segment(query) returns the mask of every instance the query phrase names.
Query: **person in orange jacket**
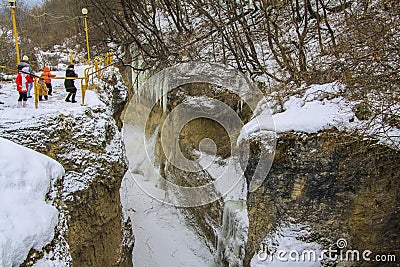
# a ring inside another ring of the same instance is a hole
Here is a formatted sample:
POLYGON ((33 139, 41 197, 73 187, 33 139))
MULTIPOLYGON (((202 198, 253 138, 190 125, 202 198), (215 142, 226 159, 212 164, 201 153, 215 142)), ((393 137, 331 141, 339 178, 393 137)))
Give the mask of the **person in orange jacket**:
POLYGON ((43 73, 41 74, 40 78, 44 79, 44 81, 48 89, 48 95, 52 96, 52 89, 51 78, 57 77, 56 76, 56 75, 51 73, 50 71, 50 67, 46 66, 45 65, 43 73))

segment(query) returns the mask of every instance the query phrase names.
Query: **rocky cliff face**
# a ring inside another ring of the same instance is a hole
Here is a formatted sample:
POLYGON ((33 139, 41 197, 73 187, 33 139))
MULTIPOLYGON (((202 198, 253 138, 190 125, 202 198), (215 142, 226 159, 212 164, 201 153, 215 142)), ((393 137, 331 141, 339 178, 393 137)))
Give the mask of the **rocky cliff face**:
MULTIPOLYGON (((0 132, 3 137, 47 155, 61 163, 65 169, 66 175, 59 184, 53 184, 48 198, 60 210, 59 224, 56 230, 56 239, 44 250, 49 252, 45 255, 39 255, 33 251, 24 265, 29 266, 39 258, 46 257, 52 260, 59 260, 75 266, 132 266, 132 255, 133 239, 129 222, 122 214, 119 191, 122 179, 127 169, 127 163, 120 133, 112 116, 114 111, 101 102, 97 104, 78 108, 72 112, 59 112, 40 115, 28 121, 11 121, 5 122, 1 125, 0 132)), ((111 94, 117 94, 111 90, 111 94)))
MULTIPOLYGON (((307 242, 315 242, 326 248, 330 246, 335 247, 336 239, 343 238, 347 240, 347 249, 371 250, 374 254, 394 254, 400 250, 400 219, 400 188, 398 179, 400 175, 399 166, 400 153, 373 141, 366 141, 347 133, 332 130, 313 134, 306 134, 290 132, 280 134, 278 141, 273 165, 262 187, 248 196, 249 228, 248 242, 246 248, 246 266, 248 266, 253 255, 260 249, 260 245, 264 238, 274 232, 283 224, 294 224, 299 223, 310 228, 309 234, 302 238, 307 242)), ((249 167, 245 174, 250 178, 257 162, 257 142, 256 138, 251 141, 253 147, 249 167)), ((365 262, 342 262, 338 265, 355 266, 383 266, 377 263, 365 262)))

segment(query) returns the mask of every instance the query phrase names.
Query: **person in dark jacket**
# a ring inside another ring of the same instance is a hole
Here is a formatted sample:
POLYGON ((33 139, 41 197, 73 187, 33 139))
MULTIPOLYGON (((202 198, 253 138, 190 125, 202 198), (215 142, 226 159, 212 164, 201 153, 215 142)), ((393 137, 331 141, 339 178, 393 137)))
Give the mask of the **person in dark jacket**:
MULTIPOLYGON (((64 85, 67 92, 69 93, 65 101, 68 102, 76 103, 75 96, 76 96, 77 88, 76 88, 74 83, 76 79, 65 79, 64 85), (71 97, 71 101, 70 99, 71 97)), ((67 69, 66 70, 66 76, 67 78, 69 77, 71 78, 76 77, 74 78, 78 77, 74 70, 74 65, 69 65, 67 69)))

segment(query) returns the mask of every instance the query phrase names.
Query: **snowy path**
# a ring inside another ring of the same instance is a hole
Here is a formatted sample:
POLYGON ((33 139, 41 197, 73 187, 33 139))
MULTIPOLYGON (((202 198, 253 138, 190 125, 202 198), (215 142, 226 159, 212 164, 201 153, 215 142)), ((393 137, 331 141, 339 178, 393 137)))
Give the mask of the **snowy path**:
MULTIPOLYGON (((135 244, 133 254, 134 267, 174 267, 178 266, 193 267, 197 267, 212 266, 213 260, 213 255, 207 247, 205 241, 200 238, 186 223, 185 218, 181 212, 176 208, 160 202, 152 198, 142 191, 136 183, 135 179, 145 183, 147 178, 137 174, 131 174, 128 172, 123 182, 121 189, 121 200, 125 209, 132 220, 133 229, 135 237, 135 244)), ((132 165, 143 158, 145 151, 139 149, 143 139, 142 135, 139 130, 136 135, 126 140, 126 146, 137 148, 134 154, 132 150, 128 151, 128 159, 132 165)))

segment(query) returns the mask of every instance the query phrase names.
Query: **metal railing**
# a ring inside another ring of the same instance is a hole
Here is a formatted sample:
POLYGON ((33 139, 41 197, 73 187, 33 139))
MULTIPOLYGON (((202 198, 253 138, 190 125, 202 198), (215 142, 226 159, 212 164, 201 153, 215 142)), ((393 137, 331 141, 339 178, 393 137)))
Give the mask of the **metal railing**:
MULTIPOLYGON (((94 66, 90 66, 84 69, 84 77, 66 77, 58 76, 50 78, 52 79, 62 79, 67 80, 65 79, 81 80, 81 105, 85 105, 85 98, 86 92, 89 88, 90 82, 90 78, 96 73, 99 80, 101 76, 101 71, 113 65, 113 52, 109 52, 101 56, 96 56, 94 62, 94 66), (94 71, 90 73, 90 70, 94 68, 94 71)), ((39 104, 39 96, 40 92, 39 91, 38 80, 41 77, 34 74, 26 73, 31 75, 34 79, 34 92, 35 108, 38 108, 39 104)), ((1 69, 5 69, 14 72, 19 72, 14 68, 9 68, 5 66, 0 66, 1 69)), ((72 60, 72 56, 70 53, 70 60, 72 60)), ((93 77, 91 82, 93 83, 93 77)))

